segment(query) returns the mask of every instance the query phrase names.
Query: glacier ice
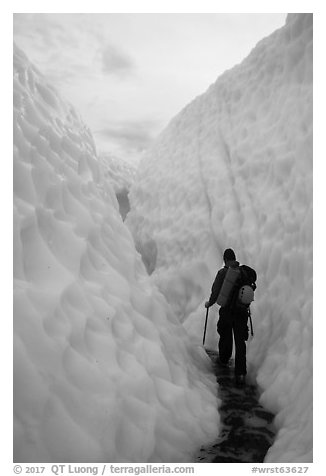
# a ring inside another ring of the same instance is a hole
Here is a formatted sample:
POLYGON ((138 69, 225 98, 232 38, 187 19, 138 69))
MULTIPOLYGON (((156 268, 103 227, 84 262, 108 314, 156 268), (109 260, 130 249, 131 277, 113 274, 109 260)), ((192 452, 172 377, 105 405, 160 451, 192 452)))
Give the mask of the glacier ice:
MULTIPOLYGON (((255 268, 258 275, 258 286, 252 312, 256 335, 248 346, 249 371, 255 375, 262 390, 261 401, 277 414, 276 423, 279 430, 276 441, 267 454, 266 462, 312 462, 312 149, 312 14, 289 14, 284 26, 265 39, 261 40, 244 61, 225 73, 202 95, 189 104, 171 121, 140 164, 135 181, 130 193, 131 209, 126 221, 134 236, 137 248, 151 268, 151 278, 159 287, 195 342, 201 342, 205 314, 203 304, 209 295, 212 282, 218 267, 222 265, 223 249, 233 247, 240 261, 255 268)), ((217 311, 211 310, 207 333, 207 345, 215 348, 217 311)))
POLYGON ((18 48, 14 49, 14 335, 14 462, 56 462, 189 462, 202 443, 215 438, 219 425, 216 395, 216 384, 208 357, 200 346, 194 346, 162 294, 151 284, 130 232, 121 219, 114 187, 122 182, 110 175, 106 164, 97 155, 91 133, 72 107, 60 97, 18 48))
POLYGON ((104 173, 104 178, 109 180, 114 189, 118 201, 120 213, 124 221, 130 209, 129 197, 128 197, 131 186, 134 181, 136 170, 135 164, 127 162, 124 160, 112 154, 105 152, 100 152, 97 157, 101 163, 104 173))

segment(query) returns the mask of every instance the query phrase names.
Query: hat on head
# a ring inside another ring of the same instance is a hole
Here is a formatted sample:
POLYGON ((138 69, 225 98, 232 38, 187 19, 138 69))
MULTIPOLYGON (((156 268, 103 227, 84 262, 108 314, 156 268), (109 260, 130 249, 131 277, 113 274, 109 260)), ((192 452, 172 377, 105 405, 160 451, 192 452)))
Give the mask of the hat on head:
POLYGON ((236 260, 236 257, 234 251, 230 248, 224 251, 223 257, 224 261, 227 261, 236 260))

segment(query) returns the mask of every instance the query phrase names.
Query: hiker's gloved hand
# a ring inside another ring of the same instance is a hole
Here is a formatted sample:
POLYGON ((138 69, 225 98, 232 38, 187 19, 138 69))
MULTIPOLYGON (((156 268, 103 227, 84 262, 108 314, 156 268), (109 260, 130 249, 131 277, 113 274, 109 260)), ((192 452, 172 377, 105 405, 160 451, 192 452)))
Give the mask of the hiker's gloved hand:
POLYGON ((209 307, 209 303, 207 300, 205 303, 205 308, 209 308, 210 306, 209 307))

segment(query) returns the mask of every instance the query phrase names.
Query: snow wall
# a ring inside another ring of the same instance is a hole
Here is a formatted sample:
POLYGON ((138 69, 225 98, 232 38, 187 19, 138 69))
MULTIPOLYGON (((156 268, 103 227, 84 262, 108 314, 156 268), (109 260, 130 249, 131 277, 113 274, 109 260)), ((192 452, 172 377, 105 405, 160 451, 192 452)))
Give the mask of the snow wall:
MULTIPOLYGON (((249 374, 255 377, 262 390, 261 401, 276 414, 277 437, 266 458, 266 462, 308 462, 312 460, 312 71, 312 14, 289 14, 284 27, 262 40, 242 63, 227 71, 202 95, 198 97, 173 119, 140 165, 135 184, 130 193, 131 211, 126 220, 135 238, 136 245, 153 280, 164 294, 195 342, 200 342, 205 318, 204 301, 208 298, 217 269, 222 266, 222 255, 225 248, 233 247, 239 261, 255 268, 258 275, 256 297, 252 309, 255 337, 248 345, 249 374)), ((216 331, 217 309, 210 309, 207 346, 216 347, 216 331)))
POLYGON ((201 346, 194 346, 164 297, 150 282, 140 256, 136 251, 131 233, 122 221, 113 185, 109 183, 107 166, 101 165, 90 133, 72 108, 61 100, 56 92, 30 63, 22 52, 15 47, 14 52, 14 394, 14 462, 175 462, 190 461, 200 446, 216 437, 219 425, 216 395, 216 382, 212 375, 210 361, 201 346))
POLYGON ((103 152, 98 154, 99 158, 101 162, 105 180, 109 181, 115 192, 118 201, 120 214, 124 220, 130 209, 130 205, 128 196, 130 189, 135 177, 137 166, 130 163, 114 155, 103 152))

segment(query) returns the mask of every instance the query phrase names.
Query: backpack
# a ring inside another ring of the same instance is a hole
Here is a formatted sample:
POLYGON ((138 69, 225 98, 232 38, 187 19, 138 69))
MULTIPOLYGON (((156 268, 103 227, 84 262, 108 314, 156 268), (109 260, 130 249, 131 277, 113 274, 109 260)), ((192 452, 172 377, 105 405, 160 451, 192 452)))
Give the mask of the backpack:
POLYGON ((241 287, 238 294, 238 303, 241 305, 250 305, 253 300, 254 302, 254 292, 253 288, 249 285, 245 285, 241 287))
POLYGON ((236 268, 230 267, 227 268, 222 285, 217 298, 216 303, 222 307, 225 307, 231 302, 234 295, 234 290, 241 277, 241 273, 238 265, 236 268))
POLYGON ((243 265, 239 267, 240 269, 240 286, 238 286, 238 290, 237 299, 235 304, 241 307, 242 306, 248 307, 254 299, 254 292, 256 288, 256 284, 255 283, 257 279, 257 275, 255 270, 246 265, 243 265))

